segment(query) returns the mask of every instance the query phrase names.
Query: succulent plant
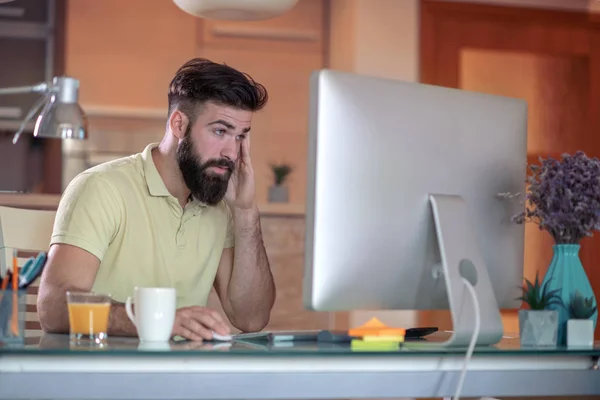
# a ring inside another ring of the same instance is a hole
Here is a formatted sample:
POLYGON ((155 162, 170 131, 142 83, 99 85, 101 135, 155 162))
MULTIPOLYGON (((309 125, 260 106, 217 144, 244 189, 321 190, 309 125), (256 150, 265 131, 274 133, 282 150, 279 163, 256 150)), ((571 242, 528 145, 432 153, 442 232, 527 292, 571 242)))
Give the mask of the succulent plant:
POLYGON ((275 185, 279 185, 283 184, 287 177, 292 171, 292 167, 288 165, 284 164, 271 164, 271 168, 273 172, 275 181, 275 185))
POLYGON ((572 296, 570 304, 570 315, 572 319, 588 319, 592 317, 595 312, 596 312, 597 308, 594 304, 594 297, 592 296, 588 298, 584 297, 579 291, 576 291, 574 295, 572 296))
POLYGON ((533 283, 525 278, 525 285, 522 287, 523 295, 516 300, 521 300, 529 305, 530 310, 545 310, 549 308, 549 306, 554 305, 564 306, 563 302, 558 293, 560 289, 548 290, 549 279, 544 285, 540 285, 537 271, 535 279, 533 283))

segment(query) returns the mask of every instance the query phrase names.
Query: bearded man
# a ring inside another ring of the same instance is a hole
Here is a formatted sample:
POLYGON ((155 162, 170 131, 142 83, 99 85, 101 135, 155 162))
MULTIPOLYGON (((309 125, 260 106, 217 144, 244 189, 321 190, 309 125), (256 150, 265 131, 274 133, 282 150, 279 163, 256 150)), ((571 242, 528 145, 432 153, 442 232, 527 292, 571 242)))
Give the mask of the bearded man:
POLYGON ((136 287, 175 287, 177 294, 177 310, 172 335, 192 340, 212 339, 214 333, 229 335, 229 326, 219 313, 206 307, 209 294, 214 286, 230 324, 244 332, 261 331, 268 322, 275 297, 274 283, 262 238, 259 215, 255 201, 255 181, 250 156, 250 130, 253 113, 264 107, 268 97, 265 88, 247 75, 228 66, 197 58, 183 65, 170 83, 168 94, 168 120, 162 142, 148 145, 143 152, 94 167, 75 177, 65 190, 58 208, 46 264, 41 280, 37 308, 42 329, 47 332, 67 333, 69 329, 65 291, 90 291, 111 294, 113 301, 109 321, 108 336, 136 336, 136 329, 127 316, 124 304, 136 287))

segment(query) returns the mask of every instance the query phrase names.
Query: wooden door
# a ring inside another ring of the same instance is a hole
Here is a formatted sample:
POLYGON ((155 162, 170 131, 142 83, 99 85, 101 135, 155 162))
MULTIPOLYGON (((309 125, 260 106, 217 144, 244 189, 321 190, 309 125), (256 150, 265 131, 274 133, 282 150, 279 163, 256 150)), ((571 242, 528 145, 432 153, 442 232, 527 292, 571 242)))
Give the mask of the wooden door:
MULTIPOLYGON (((420 51, 421 81, 425 83, 527 99, 529 107, 528 140, 528 159, 535 163, 540 155, 558 157, 561 153, 583 150, 590 156, 600 156, 600 18, 585 13, 519 8, 427 0, 421 0, 421 47, 420 51)), ((526 230, 524 275, 532 280, 538 270, 543 277, 552 256, 552 239, 532 225, 527 225, 526 230)), ((593 237, 582 242, 581 257, 595 292, 600 295, 600 232, 593 237)), ((439 326, 450 330, 448 312, 421 313, 420 324, 439 326)), ((506 332, 517 332, 518 328, 515 310, 507 310, 502 313, 506 332)), ((600 329, 596 329, 596 338, 600 338, 600 329)))

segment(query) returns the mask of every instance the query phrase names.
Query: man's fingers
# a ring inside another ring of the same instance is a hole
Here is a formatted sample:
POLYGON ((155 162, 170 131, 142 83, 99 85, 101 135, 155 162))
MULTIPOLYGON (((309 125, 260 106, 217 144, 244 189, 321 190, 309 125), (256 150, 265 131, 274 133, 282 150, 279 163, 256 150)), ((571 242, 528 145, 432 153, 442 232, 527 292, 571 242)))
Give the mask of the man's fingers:
POLYGON ((211 329, 205 325, 198 321, 190 318, 191 319, 186 319, 182 320, 181 326, 188 330, 192 332, 195 336, 205 340, 210 340, 213 338, 211 329))
MULTIPOLYGON (((193 318, 207 328, 220 334, 225 335, 229 334, 229 328, 220 314, 216 312, 210 310, 204 309, 199 309, 194 311, 193 318)), ((212 333, 211 336, 212 339, 212 333)))
POLYGON ((229 326, 225 320, 222 315, 215 311, 214 310, 211 314, 211 315, 214 319, 216 322, 214 329, 216 332, 222 335, 226 335, 230 334, 230 330, 229 326))
POLYGON ((202 336, 201 336, 197 334, 193 331, 183 326, 179 325, 174 329, 173 334, 176 336, 180 336, 186 339, 194 341, 201 341, 203 340, 202 336))
POLYGON ((242 146, 241 144, 242 152, 242 160, 245 164, 249 164, 250 162, 250 150, 249 137, 246 137, 246 139, 242 141, 242 146))
POLYGON ((176 325, 185 331, 180 335, 191 340, 200 340, 198 339, 211 340, 213 337, 213 332, 223 335, 229 335, 231 330, 221 314, 213 310, 203 307, 193 306, 178 310, 176 325))

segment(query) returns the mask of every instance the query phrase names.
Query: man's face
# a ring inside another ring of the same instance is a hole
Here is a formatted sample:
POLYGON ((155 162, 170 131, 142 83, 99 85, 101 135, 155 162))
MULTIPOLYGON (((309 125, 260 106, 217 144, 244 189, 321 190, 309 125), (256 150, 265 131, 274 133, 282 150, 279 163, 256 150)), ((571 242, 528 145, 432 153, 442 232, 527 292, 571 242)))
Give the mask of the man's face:
POLYGON ((194 198, 209 205, 214 205, 223 199, 227 190, 229 180, 236 166, 236 162, 240 153, 241 142, 245 140, 250 128, 252 112, 215 104, 210 102, 203 105, 201 110, 194 124, 190 122, 177 150, 176 157, 185 182, 194 198))

